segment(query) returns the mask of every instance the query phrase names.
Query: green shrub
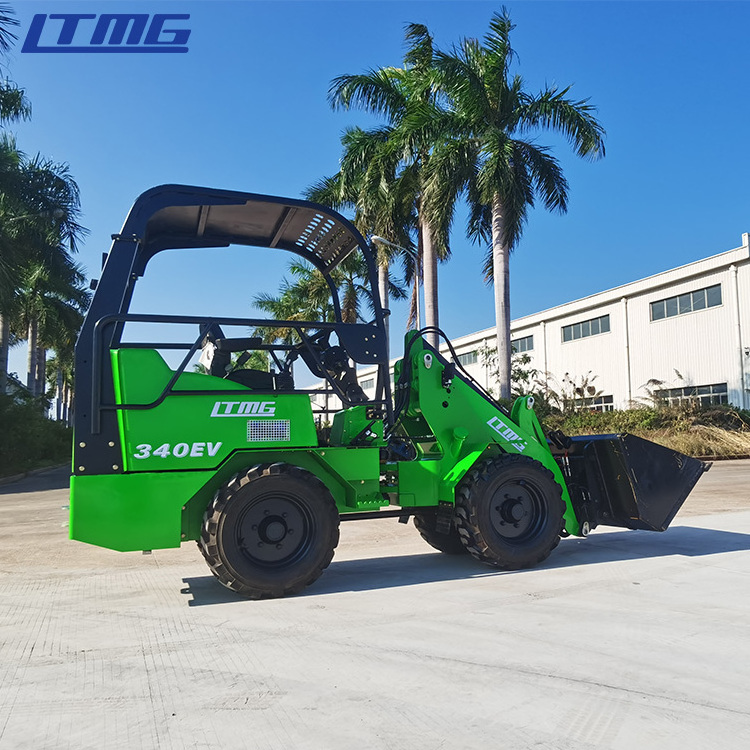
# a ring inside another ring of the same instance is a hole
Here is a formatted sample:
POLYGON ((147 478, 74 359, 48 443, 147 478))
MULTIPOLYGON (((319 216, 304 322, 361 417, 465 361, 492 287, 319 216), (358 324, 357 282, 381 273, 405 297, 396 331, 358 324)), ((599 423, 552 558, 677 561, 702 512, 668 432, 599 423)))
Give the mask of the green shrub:
POLYGON ((730 406, 716 406, 702 407, 693 403, 677 406, 647 407, 607 412, 581 410, 563 415, 558 412, 550 412, 542 417, 545 425, 548 429, 559 429, 570 434, 597 434, 659 430, 668 430, 676 432, 686 432, 697 426, 714 427, 730 431, 750 431, 750 412, 736 409, 730 406))
POLYGON ((0 476, 7 476, 26 471, 39 466, 59 464, 69 460, 71 452, 72 430, 61 423, 45 419, 40 401, 29 397, 16 398, 0 395, 0 476))

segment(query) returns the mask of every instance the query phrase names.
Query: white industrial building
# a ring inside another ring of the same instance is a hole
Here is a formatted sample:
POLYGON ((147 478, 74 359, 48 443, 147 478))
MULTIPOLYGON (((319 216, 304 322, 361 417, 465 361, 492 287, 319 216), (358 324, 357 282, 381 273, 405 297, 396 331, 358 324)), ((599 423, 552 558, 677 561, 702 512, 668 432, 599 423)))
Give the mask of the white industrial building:
MULTIPOLYGON (((741 247, 655 275, 518 319, 511 323, 511 337, 515 351, 528 353, 530 365, 557 390, 564 379, 580 384, 588 379, 590 386, 587 404, 600 410, 623 409, 646 398, 648 382, 662 381, 650 389, 672 402, 694 397, 703 403, 729 403, 745 409, 750 403, 750 235, 744 233, 741 247)), ((494 384, 482 352, 495 347, 494 327, 451 341, 462 363, 476 380, 490 389, 494 384)), ((374 370, 364 369, 357 373, 360 384, 368 395, 374 394, 374 370)))

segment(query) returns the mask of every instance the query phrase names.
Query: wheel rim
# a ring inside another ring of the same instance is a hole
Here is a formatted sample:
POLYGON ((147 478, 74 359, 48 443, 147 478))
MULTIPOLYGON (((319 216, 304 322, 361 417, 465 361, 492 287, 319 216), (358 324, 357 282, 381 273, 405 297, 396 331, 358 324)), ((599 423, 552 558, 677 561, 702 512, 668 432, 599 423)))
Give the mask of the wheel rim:
POLYGON ((309 551, 314 535, 314 519, 305 505, 292 495, 275 491, 261 496, 241 514, 236 527, 236 545, 242 556, 259 566, 276 568, 288 566, 299 560, 309 551))
POLYGON ((525 542, 537 535, 543 527, 545 516, 545 508, 544 495, 534 483, 527 480, 519 479, 503 483, 493 494, 491 499, 490 522, 495 533, 509 543, 518 543, 525 542))

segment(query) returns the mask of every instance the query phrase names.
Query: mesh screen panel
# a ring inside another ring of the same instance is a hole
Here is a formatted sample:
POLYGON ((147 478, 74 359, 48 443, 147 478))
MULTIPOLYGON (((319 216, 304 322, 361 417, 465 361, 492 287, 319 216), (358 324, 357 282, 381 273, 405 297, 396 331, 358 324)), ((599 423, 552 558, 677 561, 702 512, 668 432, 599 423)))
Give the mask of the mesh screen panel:
POLYGON ((248 420, 247 425, 247 438, 248 442, 286 442, 290 440, 290 420, 248 420))

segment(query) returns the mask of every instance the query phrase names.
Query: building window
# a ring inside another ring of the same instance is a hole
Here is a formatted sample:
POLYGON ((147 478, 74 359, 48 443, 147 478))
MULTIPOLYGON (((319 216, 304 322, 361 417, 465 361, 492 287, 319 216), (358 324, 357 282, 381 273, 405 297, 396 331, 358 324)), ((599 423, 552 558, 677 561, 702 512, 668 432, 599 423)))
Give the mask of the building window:
POLYGON ((722 383, 703 386, 692 386, 659 390, 655 392, 656 397, 661 400, 670 405, 678 405, 687 402, 693 402, 703 406, 722 404, 728 404, 727 383, 722 383))
POLYGON ((650 303, 651 319, 653 321, 722 305, 721 285, 717 284, 712 286, 650 303))
POLYGON ((609 412, 614 411, 613 395, 588 398, 579 398, 575 399, 575 403, 576 407, 586 409, 590 411, 605 412, 609 412))
POLYGON ((360 385, 363 390, 365 390, 373 388, 375 384, 375 382, 374 378, 368 378, 368 379, 361 381, 360 385))
POLYGON ((478 359, 478 351, 472 351, 462 354, 458 355, 457 359, 459 364, 463 366, 471 365, 477 363, 478 359))
POLYGON ((520 353, 533 350, 533 335, 528 336, 513 340, 511 340, 511 348, 514 353, 520 353))
POLYGON ((599 317, 562 327, 563 342, 566 342, 595 335, 602 333, 606 333, 610 331, 610 320, 609 315, 599 317))

